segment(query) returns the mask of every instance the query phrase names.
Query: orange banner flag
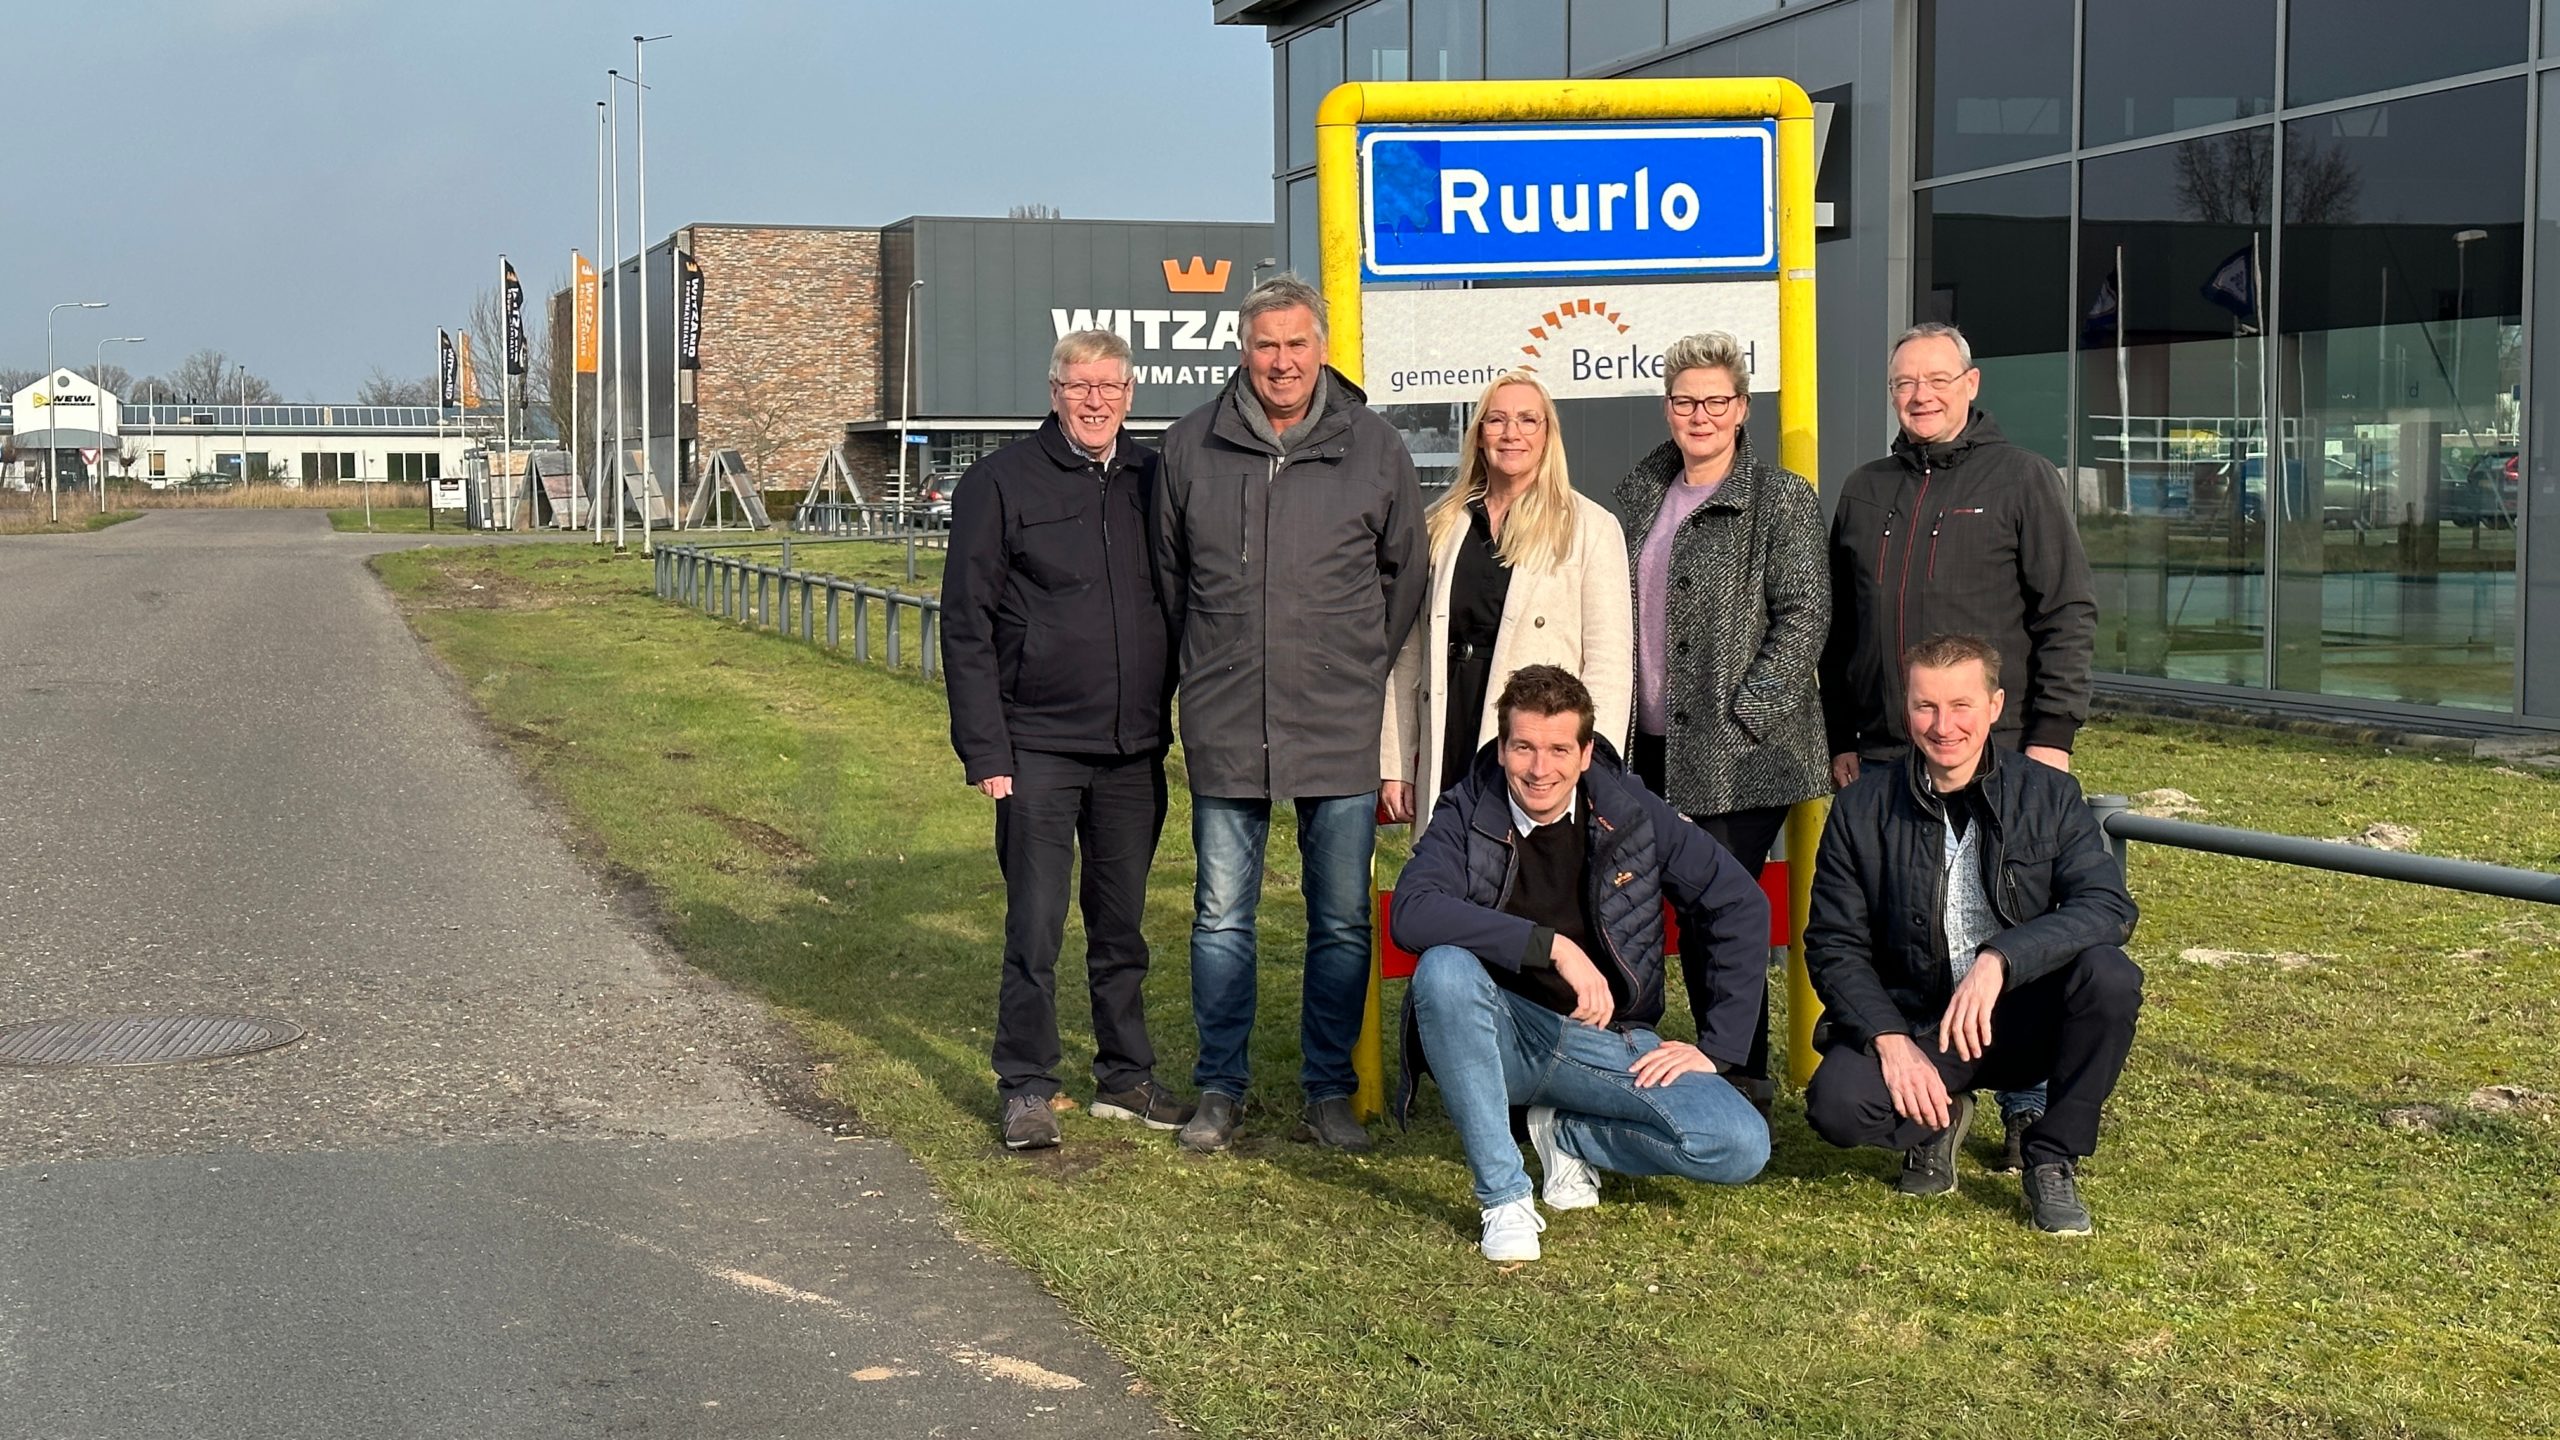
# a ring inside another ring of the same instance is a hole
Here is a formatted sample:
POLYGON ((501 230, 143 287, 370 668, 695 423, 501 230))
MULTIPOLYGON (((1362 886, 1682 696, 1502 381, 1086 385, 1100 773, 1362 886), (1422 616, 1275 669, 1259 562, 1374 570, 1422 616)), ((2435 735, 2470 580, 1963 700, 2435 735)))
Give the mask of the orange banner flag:
POLYGON ((599 284, 597 271, 587 259, 573 249, 574 369, 578 374, 596 374, 599 367, 599 284))
POLYGON ((458 362, 462 407, 467 410, 479 407, 480 403, 471 351, 471 337, 467 331, 458 334, 458 362))

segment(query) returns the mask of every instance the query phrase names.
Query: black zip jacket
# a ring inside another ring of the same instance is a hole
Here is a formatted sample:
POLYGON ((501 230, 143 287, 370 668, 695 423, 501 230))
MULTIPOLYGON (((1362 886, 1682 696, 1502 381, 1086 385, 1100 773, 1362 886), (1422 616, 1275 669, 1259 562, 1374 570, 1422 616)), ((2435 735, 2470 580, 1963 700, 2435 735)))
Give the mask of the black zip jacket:
POLYGON ((1128 755, 1163 750, 1169 741, 1170 630, 1154 572, 1151 538, 1158 456, 1121 430, 1108 464, 1079 456, 1053 413, 1031 437, 1006 446, 971 466, 954 495, 951 538, 942 588, 941 642, 954 745, 970 783, 1015 772, 1015 750, 1128 755))
POLYGON ((1939 634, 1977 634, 2000 650, 2006 705, 1991 739, 2009 750, 2037 744, 2069 750, 2088 712, 2097 614, 2090 571, 2058 472, 2044 457, 2007 442, 1990 415, 1977 407, 1954 442, 1923 446, 1898 436, 1890 455, 1852 471, 1840 487, 1830 540, 1832 620, 1819 674, 1830 751, 1886 759, 1906 747, 1901 656, 1906 649, 1939 634))
MULTIPOLYGON (((1580 786, 1575 811, 1589 838, 1584 898, 1599 943, 1590 958, 1627 998, 1610 1021, 1612 1030, 1657 1027, 1665 1006, 1663 902, 1673 905, 1686 953, 1706 952, 1712 993, 1699 1006, 1706 1020, 1696 1046, 1726 1069, 1746 1059, 1765 996, 1769 925, 1768 902, 1750 871, 1628 773, 1606 738, 1594 738, 1594 759, 1580 786)), ((1396 882, 1390 916, 1393 939, 1414 954, 1444 943, 1466 948, 1488 966, 1510 969, 1551 968, 1552 928, 1501 910, 1511 896, 1518 869, 1506 779, 1493 741, 1480 750, 1466 778, 1440 798, 1429 825, 1396 882)), ((1396 1113, 1405 1115, 1424 1064, 1408 991, 1404 1020, 1404 1073, 1396 1113)))
MULTIPOLYGON (((1943 929, 1946 812, 1916 756, 1864 768, 1859 780, 1835 797, 1821 841, 1804 943, 1809 976, 1823 1005, 1828 1043, 1870 1046, 1878 1035, 1920 1033, 1940 1020, 1955 987, 1943 929)), ((2009 989, 2045 976, 2091 947, 2127 943, 2138 913, 2077 782, 2066 772, 1986 746, 1977 778, 1986 895, 2003 927, 1984 943, 2002 955, 2009 989)))

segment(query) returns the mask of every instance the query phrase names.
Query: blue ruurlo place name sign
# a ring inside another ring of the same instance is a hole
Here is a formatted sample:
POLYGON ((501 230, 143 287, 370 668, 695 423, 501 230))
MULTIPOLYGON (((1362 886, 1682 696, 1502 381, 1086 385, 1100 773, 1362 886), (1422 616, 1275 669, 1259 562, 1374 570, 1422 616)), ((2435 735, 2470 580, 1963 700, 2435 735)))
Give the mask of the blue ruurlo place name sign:
POLYGON ((1362 184, 1363 278, 1372 281, 1574 275, 1774 272, 1777 264, 1775 122, 1721 122, 1640 124, 1367 126, 1358 131, 1362 184))

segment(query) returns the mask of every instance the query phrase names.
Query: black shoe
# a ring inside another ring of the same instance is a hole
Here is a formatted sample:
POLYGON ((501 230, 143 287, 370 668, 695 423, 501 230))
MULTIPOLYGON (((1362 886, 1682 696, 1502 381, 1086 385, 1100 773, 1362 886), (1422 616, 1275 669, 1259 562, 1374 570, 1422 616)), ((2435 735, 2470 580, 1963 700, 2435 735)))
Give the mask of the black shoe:
POLYGON ((1239 1126, 1241 1105, 1240 1100, 1215 1091, 1204 1091, 1191 1118, 1181 1127, 1177 1137, 1179 1143, 1187 1149, 1204 1153, 1223 1151, 1233 1142, 1239 1126))
POLYGON ((1775 1096, 1774 1082, 1768 1077, 1747 1075, 1739 1073, 1727 1073, 1726 1077, 1731 1085, 1752 1105, 1764 1121, 1771 1120, 1775 1096))
POLYGON ((2035 1227, 2043 1233, 2060 1236, 2077 1236, 2091 1234, 2093 1227, 2091 1218, 2077 1191, 2075 1169, 2069 1162, 2050 1162, 2027 1167, 2022 1185, 2035 1227))
POLYGON ((1099 1092, 1089 1107, 1089 1113, 1099 1118, 1137 1121, 1148 1128, 1161 1131, 1178 1129, 1194 1117, 1195 1105, 1180 1102, 1165 1090, 1158 1081, 1150 1079, 1126 1090, 1099 1092))
POLYGON ((2004 1116, 2005 1141, 2000 1165, 1996 1173, 2017 1174, 2024 1170, 2023 1145, 2026 1131, 2042 1118, 2043 1111, 2027 1111, 2014 1115, 2004 1116))
POLYGON ((1955 1158, 1972 1119, 1974 1102, 1970 1093, 1950 1098, 1950 1124, 1939 1134, 1906 1152, 1901 1173, 1894 1186, 1898 1193, 1909 1196, 1933 1196, 1952 1192, 1956 1187, 1955 1158))
POLYGON ((1013 1096, 1005 1101, 1002 1124, 1002 1142, 1009 1151, 1054 1147, 1061 1143, 1061 1126, 1047 1096, 1034 1094, 1013 1096))
POLYGON ((1345 1098, 1335 1098, 1317 1102, 1308 1107, 1293 1135, 1294 1139, 1354 1153, 1364 1153, 1372 1147, 1372 1137, 1354 1116, 1350 1101, 1345 1098))

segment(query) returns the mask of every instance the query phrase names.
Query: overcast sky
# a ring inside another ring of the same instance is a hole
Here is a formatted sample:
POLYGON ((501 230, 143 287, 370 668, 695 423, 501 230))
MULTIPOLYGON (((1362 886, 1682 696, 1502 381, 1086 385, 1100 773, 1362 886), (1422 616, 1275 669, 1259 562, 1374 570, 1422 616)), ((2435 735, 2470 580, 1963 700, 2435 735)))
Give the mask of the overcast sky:
MULTIPOLYGON (((1259 28, 1213 26, 1210 0, 725 0, 716 4, 575 0, 9 0, 10 203, 0 230, 0 367, 42 367, 47 306, 103 298, 112 309, 57 316, 55 360, 85 371, 102 336, 144 334, 149 343, 109 347, 107 360, 150 375, 209 345, 231 353, 294 399, 347 400, 375 363, 401 377, 431 372, 435 326, 458 326, 505 250, 534 294, 566 277, 569 248, 594 249, 596 111, 610 67, 631 73, 633 33, 674 33, 647 47, 650 232, 698 221, 871 225, 913 214, 994 214, 1037 201, 1077 218, 1271 219, 1270 56, 1259 28)), ((624 251, 636 250, 630 91, 623 104, 624 251)))

